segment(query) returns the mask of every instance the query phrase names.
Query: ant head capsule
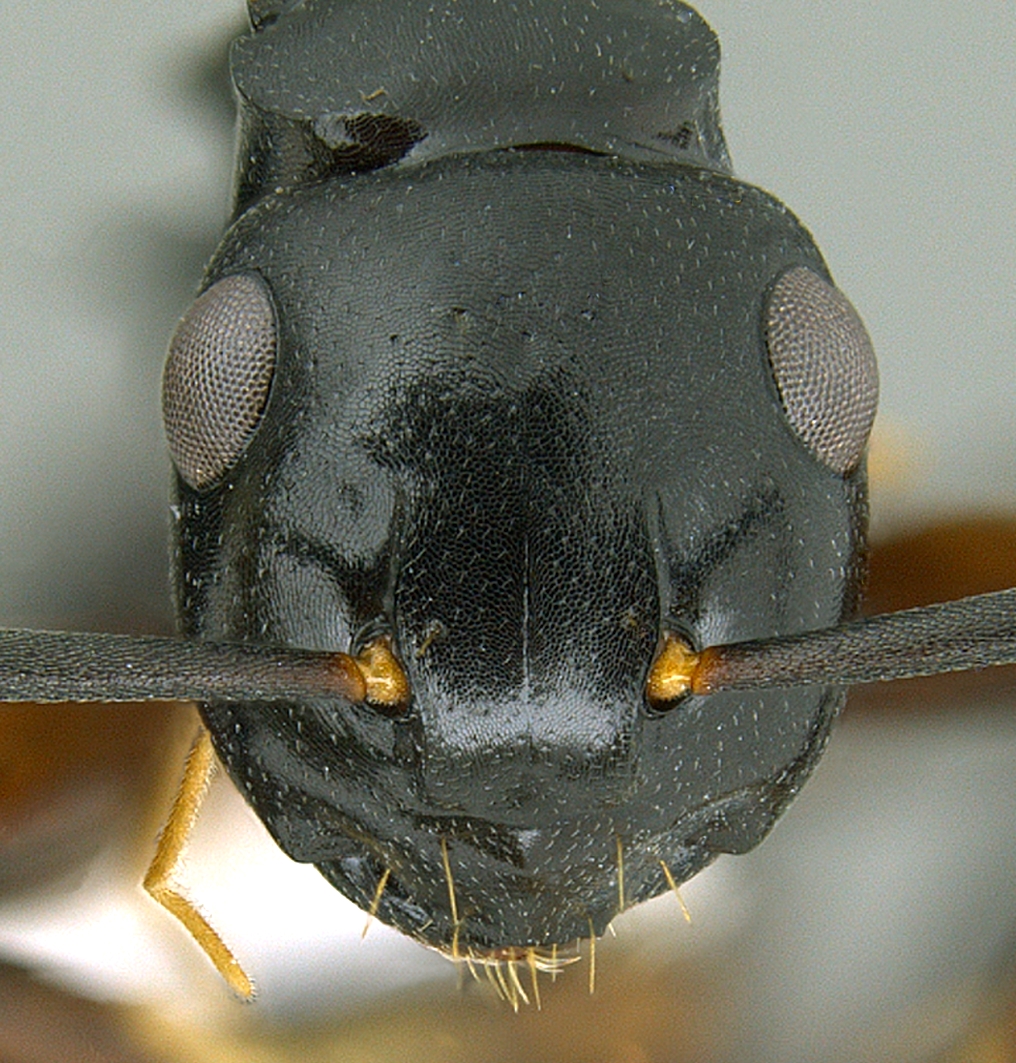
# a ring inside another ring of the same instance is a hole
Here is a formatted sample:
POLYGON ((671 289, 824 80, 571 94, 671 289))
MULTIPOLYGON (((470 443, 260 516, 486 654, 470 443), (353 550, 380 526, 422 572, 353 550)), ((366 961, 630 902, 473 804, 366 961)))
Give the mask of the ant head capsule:
POLYGON ((834 290, 810 238, 777 201, 724 175, 550 150, 434 158, 406 177, 399 167, 283 192, 250 208, 232 229, 211 267, 212 282, 257 271, 277 312, 278 341, 271 397, 242 455, 209 490, 181 483, 176 582, 186 629, 205 638, 356 652, 366 633, 385 635, 408 685, 408 708, 392 716, 363 703, 209 704, 202 710, 222 759, 281 845, 366 907, 385 878, 376 914, 429 944, 468 952, 557 944, 602 931, 619 909, 667 889, 664 867, 680 882, 724 852, 744 852, 761 839, 813 766, 843 694, 825 687, 691 698, 661 714, 646 686, 663 632, 686 631, 699 646, 832 625, 855 608, 864 520, 863 428, 831 429, 851 455, 833 458, 797 423, 813 415, 854 424, 852 400, 797 400, 788 380, 809 379, 808 350, 829 361, 821 299, 834 290), (795 314, 780 285, 802 274, 821 309, 795 314))

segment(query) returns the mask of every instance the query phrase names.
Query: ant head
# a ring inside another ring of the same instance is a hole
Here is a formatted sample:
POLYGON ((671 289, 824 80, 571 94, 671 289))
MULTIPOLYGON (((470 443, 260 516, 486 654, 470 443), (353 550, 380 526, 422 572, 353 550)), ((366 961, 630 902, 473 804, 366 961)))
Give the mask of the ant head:
POLYGON ((815 762, 842 695, 826 687, 689 698, 676 705, 647 697, 646 684, 661 637, 680 632, 694 647, 835 624, 855 607, 864 519, 863 450, 874 407, 873 364, 862 325, 830 283, 809 237, 775 200, 729 178, 696 170, 662 171, 570 153, 543 151, 439 159, 418 168, 410 184, 392 169, 277 195, 251 208, 232 229, 210 270, 209 286, 172 348, 167 383, 167 424, 178 469, 177 592, 188 635, 359 653, 389 645, 409 693, 400 703, 206 704, 203 714, 229 770, 282 846, 367 907, 384 879, 377 915, 430 944, 477 953, 558 943, 601 931, 617 911, 691 876, 720 852, 745 852, 762 838, 815 762), (226 424, 177 379, 214 381, 230 398, 226 424), (256 355, 233 386, 235 320, 256 355))

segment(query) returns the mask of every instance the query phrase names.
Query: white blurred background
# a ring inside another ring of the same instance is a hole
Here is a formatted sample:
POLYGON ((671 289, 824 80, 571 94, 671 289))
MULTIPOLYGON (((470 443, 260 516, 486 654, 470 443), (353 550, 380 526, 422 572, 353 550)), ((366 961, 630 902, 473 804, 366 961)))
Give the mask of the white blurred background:
MULTIPOLYGON (((0 616, 3 625, 168 630, 165 533, 168 472, 158 412, 158 384, 166 335, 190 299, 228 204, 231 138, 227 99, 208 92, 230 30, 244 26, 239 0, 5 3, 0 64, 0 616)), ((1016 511, 1016 179, 1016 5, 989 0, 827 4, 795 0, 714 0, 698 4, 724 46, 720 101, 736 172, 781 197, 811 228, 837 280, 864 316, 880 356, 885 487, 875 492, 875 526, 884 532, 956 511, 1016 511)), ((668 897, 624 919, 597 959, 606 984, 595 999, 608 1015, 615 1008, 607 971, 675 970, 661 1001, 691 1030, 717 1023, 724 1031, 688 1057, 675 1040, 672 1056, 607 1038, 585 1058, 853 1061, 936 1059, 962 1036, 1016 952, 1016 691, 967 713, 846 719, 818 773, 768 843, 750 857, 727 858, 684 891, 695 921, 687 928, 668 897)), ((375 926, 361 944, 362 918, 308 868, 295 868, 271 847, 226 784, 215 787, 188 864, 189 886, 251 969, 262 991, 254 1013, 235 1006, 168 920, 152 914, 115 857, 98 863, 75 892, 34 896, 0 907, 0 954, 95 998, 140 1000, 205 1033, 217 1028, 342 1019, 434 978, 456 1000, 451 966, 375 926)), ((560 1046, 549 987, 543 1015, 529 1017, 534 1045, 560 1046)), ((361 1043, 364 1058, 384 1058, 385 1030, 361 1043)))

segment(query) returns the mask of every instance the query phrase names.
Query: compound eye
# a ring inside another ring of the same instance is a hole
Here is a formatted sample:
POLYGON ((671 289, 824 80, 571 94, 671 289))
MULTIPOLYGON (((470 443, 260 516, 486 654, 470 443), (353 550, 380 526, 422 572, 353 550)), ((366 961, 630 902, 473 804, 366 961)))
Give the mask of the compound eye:
POLYGON ((810 269, 798 266, 783 275, 773 289, 766 308, 765 337, 769 359, 784 411, 794 431, 820 460, 842 476, 851 471, 861 459, 874 421, 878 395, 878 377, 874 350, 862 320, 844 295, 810 269))
POLYGON ((209 486, 239 459, 254 433, 265 408, 275 365, 277 334, 274 309, 266 283, 255 274, 238 274, 220 280, 196 299, 173 333, 164 370, 162 401, 164 422, 170 453, 184 481, 197 490, 209 486))

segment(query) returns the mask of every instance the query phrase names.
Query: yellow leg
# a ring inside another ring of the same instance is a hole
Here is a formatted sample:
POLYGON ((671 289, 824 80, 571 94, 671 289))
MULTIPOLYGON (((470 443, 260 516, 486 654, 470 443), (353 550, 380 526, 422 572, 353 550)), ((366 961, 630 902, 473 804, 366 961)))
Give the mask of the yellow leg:
POLYGON ((246 999, 250 999, 255 991, 252 983, 221 938, 190 900, 175 888, 173 877, 180 864, 186 842, 195 822, 206 788, 215 768, 215 757, 208 731, 202 728, 188 756, 183 777, 169 817, 159 839, 156 852, 142 884, 151 897, 180 921, 232 989, 246 999))

